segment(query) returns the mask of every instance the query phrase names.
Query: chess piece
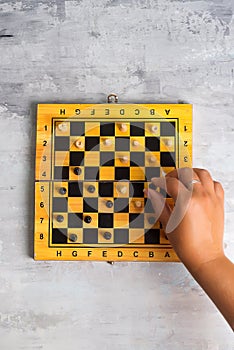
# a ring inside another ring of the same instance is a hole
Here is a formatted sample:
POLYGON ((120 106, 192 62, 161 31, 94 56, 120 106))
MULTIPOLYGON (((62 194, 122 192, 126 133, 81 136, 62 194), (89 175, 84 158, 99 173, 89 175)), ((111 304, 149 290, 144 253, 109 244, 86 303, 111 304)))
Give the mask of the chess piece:
POLYGON ((69 239, 71 242, 76 242, 78 237, 77 238, 77 234, 70 234, 69 239))
POLYGON ((60 223, 62 223, 64 220, 64 216, 62 215, 57 215, 56 220, 60 223))
POLYGON ((106 203, 106 207, 108 208, 112 208, 113 206, 113 202, 111 200, 107 200, 106 203))
POLYGON ((121 194, 126 194, 127 190, 127 186, 123 185, 118 188, 120 189, 118 189, 121 194))
POLYGON ((171 139, 167 139, 165 140, 165 144, 167 147, 171 147, 173 144, 172 140, 171 139))
POLYGON ((82 171, 82 169, 78 167, 75 167, 74 170, 74 174, 77 175, 81 175, 82 171))
POLYGON ((84 145, 82 141, 78 139, 78 140, 75 141, 75 146, 79 149, 83 149, 84 145))
POLYGON ((126 164, 129 160, 130 159, 126 156, 121 156, 123 157, 120 157, 121 162, 126 164))
POLYGON ((133 140, 132 144, 134 147, 138 147, 140 145, 139 141, 135 140, 133 140))
POLYGON ((112 236, 111 232, 106 231, 106 232, 103 233, 103 237, 107 240, 109 240, 113 237, 112 236))
POLYGON ((158 126, 156 125, 152 125, 151 127, 151 131, 152 133, 156 133, 158 130, 158 126))
POLYGON ((84 221, 89 224, 90 222, 91 224, 92 220, 91 216, 85 216, 84 221))
POLYGON ((63 122, 64 123, 59 123, 58 126, 59 131, 66 132, 67 130, 67 123, 63 122))
POLYGON ((155 221, 155 217, 151 216, 153 217, 149 217, 148 220, 148 221, 150 225, 154 225, 156 220, 155 221))
POLYGON ((141 208, 142 206, 142 205, 141 201, 135 201, 135 203, 134 203, 136 208, 141 208))
POLYGON ((152 155, 149 159, 150 164, 151 163, 155 163, 156 162, 156 158, 153 156, 152 155))
POLYGON ((126 132, 127 130, 127 125, 123 123, 121 124, 120 125, 120 129, 122 132, 126 132))
POLYGON ((59 190, 59 192, 61 195, 65 195, 67 191, 65 187, 61 187, 59 190))
POLYGON ((94 193, 96 189, 95 190, 95 186, 91 185, 89 185, 88 188, 88 192, 90 193, 94 193))
POLYGON ((111 146, 112 144, 112 140, 110 139, 105 139, 104 141, 104 145, 107 146, 111 146))

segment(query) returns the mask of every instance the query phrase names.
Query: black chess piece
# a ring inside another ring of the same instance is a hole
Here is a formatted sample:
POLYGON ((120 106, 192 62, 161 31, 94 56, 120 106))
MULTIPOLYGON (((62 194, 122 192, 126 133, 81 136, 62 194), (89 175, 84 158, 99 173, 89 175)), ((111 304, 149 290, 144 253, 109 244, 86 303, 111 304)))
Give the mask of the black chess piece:
POLYGON ((56 218, 59 223, 62 223, 64 220, 64 216, 62 215, 57 215, 57 217, 56 218))
POLYGON ((152 216, 148 218, 148 220, 149 224, 154 225, 156 221, 155 217, 152 216))
POLYGON ((74 170, 74 174, 77 175, 81 175, 82 171, 82 169, 78 167, 75 167, 74 170))
POLYGON ((78 237, 77 238, 77 234, 70 234, 69 236, 69 240, 72 242, 76 242, 78 237))
POLYGON ((65 195, 67 191, 65 187, 61 187, 59 190, 59 192, 61 195, 65 195))
POLYGON ((107 240, 109 240, 113 237, 112 236, 111 232, 106 231, 106 232, 103 233, 103 237, 107 240))
POLYGON ((94 193, 95 191, 95 186, 91 185, 89 185, 88 188, 88 192, 90 193, 94 193))
POLYGON ((113 206, 113 202, 111 200, 107 200, 106 203, 106 207, 108 208, 112 208, 113 206))
POLYGON ((91 216, 85 216, 84 221, 89 224, 90 222, 91 224, 92 220, 91 216))

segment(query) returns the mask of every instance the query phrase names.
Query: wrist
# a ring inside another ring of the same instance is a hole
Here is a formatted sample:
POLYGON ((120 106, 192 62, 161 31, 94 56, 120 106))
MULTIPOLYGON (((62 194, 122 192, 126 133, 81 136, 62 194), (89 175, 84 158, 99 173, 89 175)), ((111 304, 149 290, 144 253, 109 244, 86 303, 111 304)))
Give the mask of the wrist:
POLYGON ((234 331, 234 268, 234 264, 223 254, 211 260, 207 261, 203 263, 196 269, 190 271, 193 276, 210 298, 216 305, 232 328, 234 331))
POLYGON ((224 253, 223 253, 214 258, 203 262, 198 265, 194 270, 195 275, 199 276, 199 275, 208 273, 214 269, 217 267, 215 266, 223 266, 228 259, 225 255, 224 253))
POLYGON ((225 256, 224 252, 222 252, 211 258, 206 258, 200 261, 197 261, 193 262, 187 266, 186 265, 187 268, 194 277, 198 276, 202 273, 204 273, 208 272, 214 268, 218 265, 222 265, 229 259, 225 256))

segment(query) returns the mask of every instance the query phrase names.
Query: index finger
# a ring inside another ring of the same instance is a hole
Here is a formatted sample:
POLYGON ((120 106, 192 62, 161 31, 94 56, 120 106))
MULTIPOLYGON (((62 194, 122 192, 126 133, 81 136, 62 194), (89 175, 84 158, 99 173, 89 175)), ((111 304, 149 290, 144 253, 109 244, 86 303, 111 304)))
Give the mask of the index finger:
POLYGON ((176 178, 181 182, 182 182, 185 187, 189 190, 191 190, 191 184, 193 180, 198 180, 200 183, 199 179, 200 181, 199 177, 196 172, 193 168, 185 167, 183 168, 179 168, 175 169, 166 175, 166 177, 171 177, 176 178))
POLYGON ((188 192, 188 191, 182 182, 180 182, 177 178, 168 176, 169 177, 159 178, 152 178, 151 180, 154 185, 164 189, 175 201, 181 192, 182 193, 188 192))

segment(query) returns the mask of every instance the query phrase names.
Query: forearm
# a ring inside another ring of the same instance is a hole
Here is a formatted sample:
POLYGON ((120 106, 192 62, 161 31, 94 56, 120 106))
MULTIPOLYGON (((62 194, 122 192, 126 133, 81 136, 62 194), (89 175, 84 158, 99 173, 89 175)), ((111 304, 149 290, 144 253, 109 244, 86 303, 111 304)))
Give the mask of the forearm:
POLYGON ((199 269, 195 271, 190 271, 193 276, 217 307, 220 311, 231 327, 234 331, 234 265, 225 255, 219 258, 201 265, 199 269))

